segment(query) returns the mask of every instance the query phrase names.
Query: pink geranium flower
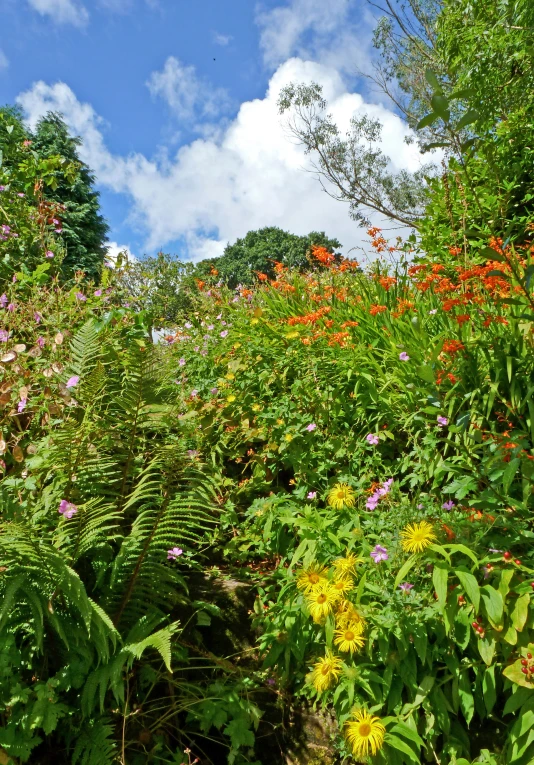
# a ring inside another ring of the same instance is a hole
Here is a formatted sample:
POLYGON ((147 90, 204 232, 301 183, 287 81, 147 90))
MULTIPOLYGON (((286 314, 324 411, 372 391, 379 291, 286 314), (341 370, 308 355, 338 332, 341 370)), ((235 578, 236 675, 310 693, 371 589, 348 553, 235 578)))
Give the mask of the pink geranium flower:
POLYGON ((68 380, 66 384, 66 388, 70 388, 75 387, 78 383, 80 379, 79 376, 73 376, 68 379, 68 380))
POLYGON ((69 502, 66 500, 61 500, 58 510, 59 513, 63 515, 66 519, 70 520, 78 511, 78 508, 74 504, 69 502))
POLYGON ((367 442, 372 445, 378 445, 379 441, 379 439, 378 435, 372 434, 368 434, 366 437, 367 442))

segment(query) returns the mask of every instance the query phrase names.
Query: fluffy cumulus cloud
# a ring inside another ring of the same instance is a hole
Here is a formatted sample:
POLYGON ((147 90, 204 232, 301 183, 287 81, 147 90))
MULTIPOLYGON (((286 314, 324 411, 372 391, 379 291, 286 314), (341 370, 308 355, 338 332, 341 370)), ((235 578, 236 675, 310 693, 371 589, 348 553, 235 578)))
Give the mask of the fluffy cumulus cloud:
POLYGON ((213 118, 227 107, 229 101, 227 92, 223 89, 213 89, 209 83, 198 77, 194 66, 183 65, 175 56, 170 56, 166 61, 162 70, 152 73, 147 83, 149 89, 153 96, 159 96, 166 102, 179 119, 190 120, 197 116, 213 118))
POLYGON ((8 58, 7 57, 4 52, 0 48, 0 72, 8 68, 9 64, 8 58))
POLYGON ((369 67, 369 47, 371 39, 371 29, 374 23, 366 3, 361 0, 286 0, 285 5, 279 5, 266 11, 260 9, 257 14, 256 21, 260 29, 260 45, 266 65, 274 68, 291 56, 311 59, 353 74, 369 67))
POLYGON ((132 220, 147 232, 146 247, 150 251, 179 239, 185 242, 191 259, 217 256, 227 243, 253 229, 275 224, 300 235, 320 229, 340 239, 346 252, 362 243, 367 236, 349 217, 347 206, 334 200, 325 193, 309 169, 309 159, 290 138, 278 113, 277 100, 280 89, 290 82, 318 81, 322 86, 333 116, 343 128, 348 126, 351 116, 366 113, 383 122, 383 149, 391 157, 394 168, 418 169, 421 159, 415 147, 404 144, 409 129, 399 118, 383 106, 366 103, 360 94, 348 92, 337 70, 320 64, 293 58, 281 65, 273 75, 265 96, 242 104, 235 119, 222 129, 183 146, 173 155, 160 151, 155 159, 139 154, 116 156, 106 148, 103 123, 90 105, 81 103, 66 84, 37 83, 17 99, 33 125, 48 109, 62 112, 72 131, 83 137, 82 157, 94 170, 100 184, 118 193, 127 194, 132 201, 132 220))
POLYGON ((216 44, 222 46, 220 47, 225 47, 229 45, 233 38, 231 35, 226 35, 221 33, 215 32, 213 35, 213 40, 216 44))
POLYGON ((87 9, 77 0, 28 0, 29 4, 38 12, 42 15, 50 17, 53 21, 59 24, 72 24, 80 27, 85 25, 89 19, 89 15, 87 9))

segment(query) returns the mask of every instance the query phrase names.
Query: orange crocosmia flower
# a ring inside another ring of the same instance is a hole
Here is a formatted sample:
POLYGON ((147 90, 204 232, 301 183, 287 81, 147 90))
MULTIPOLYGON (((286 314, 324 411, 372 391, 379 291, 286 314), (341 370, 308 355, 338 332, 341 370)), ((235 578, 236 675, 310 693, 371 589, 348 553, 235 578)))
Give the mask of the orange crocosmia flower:
POLYGON ((445 270, 445 266, 441 264, 434 264, 431 269, 431 270, 433 274, 437 274, 442 271, 445 270))
POLYGON ((454 355, 460 351, 465 349, 465 347, 460 341, 454 340, 446 340, 443 345, 443 352, 451 356, 454 355))
POLYGON ((391 287, 395 285, 397 283, 397 279, 393 277, 389 277, 383 276, 378 279, 379 282, 382 287, 387 291, 389 291, 391 287))
POLYGON ((369 310, 369 313, 373 316, 377 315, 378 314, 387 311, 387 306, 380 305, 376 304, 372 304, 369 310))
POLYGON ((325 320, 325 325, 327 328, 331 328, 333 326, 334 322, 332 319, 328 319, 330 320, 325 320))
POLYGON ((489 317, 483 321, 483 326, 486 328, 490 326, 493 320, 492 317, 489 317))
POLYGON ((448 372, 447 377, 452 384, 456 383, 457 382, 457 378, 451 373, 449 373, 448 372))
POLYGON ((313 245, 311 249, 312 249, 312 256, 323 265, 327 267, 331 266, 335 261, 335 256, 326 249, 325 247, 313 245))
POLYGON ((268 276, 264 273, 258 272, 258 279, 261 281, 266 281, 268 278, 268 276))
POLYGON ((341 328, 352 327, 354 327, 359 326, 359 322, 355 321, 346 321, 341 324, 341 328))
POLYGON ((421 265, 416 265, 408 267, 408 275, 410 276, 414 276, 421 272, 426 270, 427 266, 426 264, 419 264, 421 265))
POLYGON ((381 230, 379 227, 372 227, 367 230, 367 234, 372 237, 374 238, 378 234, 382 231, 381 230))
POLYGON ((503 242, 502 238, 498 237, 491 237, 490 241, 489 242, 489 247, 497 252, 501 254, 503 254, 503 250, 502 248, 503 242))
POLYGON ((328 341, 328 346, 339 345, 344 347, 348 338, 350 337, 350 332, 339 332, 332 334, 328 341))
POLYGON ((457 298, 453 298, 455 299, 447 299, 443 300, 442 305, 443 310, 447 312, 451 310, 452 308, 456 306, 461 305, 462 301, 457 298))
POLYGON ((462 253, 462 248, 457 246, 451 246, 449 249, 449 254, 452 256, 457 256, 462 253))
POLYGON ((454 531, 447 524, 443 523, 442 527, 446 534, 449 541, 453 540, 456 536, 454 531))
POLYGON ((467 314, 456 315, 456 320, 460 326, 465 323, 469 321, 470 321, 471 317, 467 314))
POLYGON ((199 290, 202 290, 205 285, 205 282, 201 280, 197 279, 196 282, 197 286, 199 290))

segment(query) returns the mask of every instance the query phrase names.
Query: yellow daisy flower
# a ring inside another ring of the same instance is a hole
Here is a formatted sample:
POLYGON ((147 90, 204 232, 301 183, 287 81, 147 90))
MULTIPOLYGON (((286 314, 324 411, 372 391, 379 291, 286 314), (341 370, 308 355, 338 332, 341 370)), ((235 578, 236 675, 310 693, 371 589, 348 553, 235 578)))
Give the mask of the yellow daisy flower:
POLYGON ((327 650, 325 657, 316 662, 314 665, 312 676, 312 682, 317 691, 321 692, 328 689, 333 683, 337 681, 341 671, 342 665, 342 660, 327 650))
POLYGON ((351 590, 352 590, 354 586, 354 582, 350 577, 346 576, 342 576, 334 579, 332 583, 332 588, 338 595, 338 597, 342 597, 351 590))
POLYGON ((345 557, 334 560, 332 564, 335 570, 337 576, 354 575, 357 565, 364 562, 363 559, 359 558, 353 553, 348 553, 345 557))
POLYGON ((381 722, 379 717, 371 715, 367 710, 359 709, 354 712, 354 720, 348 721, 345 728, 345 736, 352 749, 354 756, 358 758, 366 757, 369 754, 374 755, 382 748, 385 734, 385 728, 381 722))
POLYGON ((316 564, 312 564, 309 568, 301 570, 297 578, 297 587, 305 592, 305 594, 310 592, 319 585, 327 583, 326 572, 325 568, 316 564))
POLYGON ((342 483, 336 483, 327 495, 327 501, 330 506, 337 510, 341 510, 345 508, 352 508, 355 504, 355 492, 348 484, 342 483))
POLYGON ((235 375, 234 374, 230 372, 231 373, 226 374, 226 379, 231 381, 235 379, 235 375))
POLYGON ((234 395, 229 395, 226 400, 230 403, 234 402, 236 400, 236 396, 234 395))
POLYGON ((333 607, 338 597, 329 585, 315 587, 307 596, 307 605, 314 622, 319 623, 323 622, 326 617, 332 612, 333 607))
POLYGON ((287 442, 291 442, 293 439, 293 435, 291 434, 286 434, 284 437, 284 438, 287 442))
POLYGON ((364 631, 366 623, 365 619, 359 614, 350 601, 344 599, 339 605, 336 611, 336 624, 341 629, 345 628, 350 623, 353 629, 356 630, 361 635, 364 631))
POLYGON ((403 539, 402 546, 405 551, 411 553, 416 553, 421 552, 435 541, 436 537, 433 531, 433 526, 425 520, 417 524, 410 524, 400 533, 403 539))
POLYGON ((334 642, 341 652, 350 652, 351 654, 364 646, 365 640, 360 631, 359 630, 361 625, 349 623, 344 629, 336 630, 334 633, 334 642))

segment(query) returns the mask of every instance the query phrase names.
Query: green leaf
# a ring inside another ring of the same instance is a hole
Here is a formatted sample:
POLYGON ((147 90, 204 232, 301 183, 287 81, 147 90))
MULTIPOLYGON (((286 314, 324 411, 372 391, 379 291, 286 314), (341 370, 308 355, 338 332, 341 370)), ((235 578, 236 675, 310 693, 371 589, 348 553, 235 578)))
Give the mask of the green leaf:
POLYGON ((356 594, 356 603, 360 603, 362 597, 365 589, 365 587, 367 576, 367 572, 365 571, 359 582, 356 594))
POLYGON ((420 377, 427 382, 434 383, 435 377, 434 372, 431 366, 426 364, 424 364, 417 367, 417 372, 420 377))
POLYGON ((432 70, 428 69, 425 72, 425 78, 428 83, 436 94, 442 94, 442 87, 435 73, 432 70))
POLYGON ((518 458, 513 458, 507 466, 504 473, 502 480, 503 490, 506 493, 508 493, 510 487, 515 477, 517 471, 522 461, 518 458))
POLYGON ((491 665, 495 653, 496 643, 494 639, 489 637, 485 637, 485 638, 477 640, 478 648, 481 657, 488 667, 491 665))
POLYGON ((531 690, 523 687, 514 688, 514 693, 507 700, 503 710, 503 715, 512 714, 525 704, 528 701, 534 698, 534 695, 531 690))
POLYGON ((510 615, 511 620, 514 627, 518 632, 522 631, 527 621, 530 602, 530 596, 528 592, 520 596, 516 601, 510 615))
POLYGON ((416 562, 418 558, 418 554, 413 554, 403 565, 399 571, 395 579, 394 586, 395 590, 405 579, 406 575, 412 568, 416 562))
POLYGON ((414 742, 417 746, 422 747, 424 746, 424 742, 417 732, 411 728, 404 722, 399 722, 391 728, 391 733, 397 733, 403 737, 408 739, 414 742))
POLYGON ((437 562, 434 564, 433 577, 433 582, 438 598, 438 604, 441 610, 444 609, 447 599, 448 566, 441 562, 437 562))
POLYGON ((471 688, 471 682, 469 676, 469 670, 465 670, 460 674, 459 681, 459 689, 460 707, 468 725, 472 720, 474 713, 474 700, 471 688))
POLYGON ((448 122, 450 118, 449 105, 448 99, 442 95, 434 95, 431 100, 431 103, 434 111, 446 122, 448 122))
POLYGON ((434 123, 438 119, 440 118, 440 115, 435 112, 433 112, 426 115, 418 122, 416 126, 416 130, 420 130, 434 123))
POLYGON ((534 274, 534 265, 530 264, 527 268, 525 272, 525 286, 528 291, 530 287, 530 283, 534 274))
POLYGON ((495 673, 495 666, 490 666, 485 670, 482 683, 482 687, 484 702, 488 715, 490 714, 495 704, 497 696, 496 694, 495 673))
POLYGON ((390 733, 387 733, 384 740, 387 745, 397 751, 400 751, 407 755, 411 760, 413 762, 419 765, 420 761, 419 757, 408 744, 398 737, 390 733))
POLYGON ((502 597, 499 591, 489 585, 485 585, 480 590, 488 618, 493 626, 497 628, 502 627, 503 613, 504 606, 502 597))
POLYGON ((464 591, 475 609, 475 613, 478 613, 480 602, 480 589, 477 581, 473 574, 471 574, 466 568, 459 568, 454 571, 462 586, 464 591))
POLYGON ((478 111, 474 110, 470 110, 465 113, 459 121, 456 126, 456 130, 460 130, 475 122, 479 119, 480 115, 478 111))

